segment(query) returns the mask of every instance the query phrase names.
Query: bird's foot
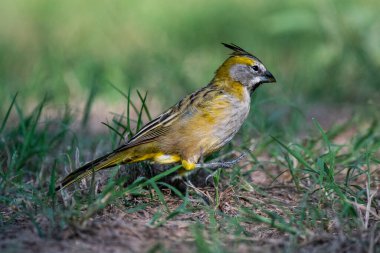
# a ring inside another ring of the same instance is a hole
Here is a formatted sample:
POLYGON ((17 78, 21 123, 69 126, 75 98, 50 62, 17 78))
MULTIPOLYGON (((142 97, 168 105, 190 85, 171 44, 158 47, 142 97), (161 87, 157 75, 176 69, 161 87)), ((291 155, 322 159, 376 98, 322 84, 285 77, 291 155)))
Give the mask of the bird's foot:
POLYGON ((238 157, 234 159, 227 161, 213 162, 205 163, 195 164, 195 168, 204 168, 214 170, 220 168, 230 168, 234 166, 247 155, 245 154, 243 154, 238 157))

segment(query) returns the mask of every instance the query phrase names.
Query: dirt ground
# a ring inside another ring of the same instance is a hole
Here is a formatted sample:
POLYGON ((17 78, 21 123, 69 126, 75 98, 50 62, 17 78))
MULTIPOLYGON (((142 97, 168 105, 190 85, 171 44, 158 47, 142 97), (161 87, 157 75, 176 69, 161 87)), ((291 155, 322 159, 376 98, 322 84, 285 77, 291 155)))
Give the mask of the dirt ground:
MULTIPOLYGON (((38 232, 30 221, 20 220, 3 231, 0 236, 0 251, 5 253, 18 252, 83 252, 113 252, 195 252, 199 251, 196 245, 193 231, 195 223, 199 222, 210 227, 209 214, 201 208, 191 214, 187 213, 181 214, 158 226, 150 221, 158 211, 163 211, 163 207, 157 200, 154 204, 149 196, 140 196, 138 197, 127 197, 130 204, 147 204, 146 208, 130 213, 126 212, 124 208, 112 204, 88 220, 83 224, 70 226, 62 231, 50 231, 50 235, 39 236, 38 232)), ((284 251, 309 252, 379 252, 380 238, 380 229, 358 233, 357 236, 350 237, 337 233, 322 234, 314 233, 309 237, 299 239, 297 248, 292 248, 292 244, 287 234, 263 224, 252 222, 243 223, 244 229, 250 233, 251 237, 233 236, 229 233, 219 233, 223 235, 219 239, 223 248, 232 252, 280 252, 284 251)), ((254 183, 261 186, 265 194, 255 191, 235 191, 234 187, 223 186, 220 196, 220 211, 231 216, 237 215, 241 206, 248 206, 251 202, 260 203, 267 209, 282 215, 284 211, 291 211, 296 208, 301 196, 289 182, 289 174, 284 173, 274 183, 263 171, 254 171, 251 176, 254 183), (273 204, 273 200, 281 202, 288 209, 283 211, 273 204)), ((182 202, 178 197, 172 195, 167 188, 164 192, 165 199, 170 210, 177 208, 182 202)), ((214 205, 212 200, 215 193, 213 187, 206 186, 198 188, 200 193, 210 197, 210 205, 214 205)), ((192 206, 204 205, 199 198, 190 197, 192 206)), ((43 224, 49 222, 42 219, 38 221, 44 231, 43 224)), ((218 230, 229 229, 218 223, 218 230)), ((2 207, 2 213, 9 211, 2 207)), ((221 217, 215 219, 222 221, 221 217)), ((259 215, 261 210, 256 210, 259 215)), ((211 235, 203 235, 207 238, 211 235)))
MULTIPOLYGON (((173 252, 193 252, 197 250, 195 246, 191 228, 196 221, 208 223, 208 214, 203 211, 199 211, 192 214, 186 214, 180 215, 158 227, 150 224, 152 217, 158 210, 160 205, 157 201, 156 207, 149 207, 134 213, 127 213, 115 206, 110 206, 100 213, 96 215, 80 227, 71 227, 48 238, 41 238, 31 223, 24 221, 20 221, 0 236, 0 246, 1 252, 146 252, 150 250, 165 248, 173 252)), ((255 251, 264 252, 282 248, 286 242, 282 233, 263 225, 253 223, 245 225, 246 230, 255 235, 248 240, 246 238, 230 237, 223 238, 222 245, 234 251, 243 252, 255 251)), ((220 210, 230 214, 237 212, 233 189, 228 188, 222 193, 220 210)), ((274 193, 273 197, 284 199, 291 206, 295 199, 288 189, 283 190, 274 187, 270 190, 274 193)), ((182 202, 168 192, 165 196, 169 208, 174 210, 182 202)), ((265 202, 260 194, 245 193, 246 196, 239 196, 238 199, 247 201, 255 199, 265 202)), ((139 198, 132 200, 141 203, 150 202, 149 198, 139 198)), ((213 194, 213 190, 209 188, 200 189, 208 194, 213 194)), ((201 203, 194 201, 191 205, 198 205, 201 203)))

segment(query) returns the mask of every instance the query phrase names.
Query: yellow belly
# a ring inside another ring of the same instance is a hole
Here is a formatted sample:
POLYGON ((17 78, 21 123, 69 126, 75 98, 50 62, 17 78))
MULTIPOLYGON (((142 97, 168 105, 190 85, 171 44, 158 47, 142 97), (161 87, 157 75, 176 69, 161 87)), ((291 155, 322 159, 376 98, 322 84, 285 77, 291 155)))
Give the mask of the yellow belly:
MULTIPOLYGON (((247 93, 248 99, 242 101, 234 98, 220 99, 216 101, 212 101, 206 106, 195 109, 172 126, 172 130, 167 134, 158 140, 160 148, 165 154, 178 154, 181 159, 187 162, 182 161, 184 168, 191 169, 195 166, 190 164, 196 163, 201 159, 224 146, 228 142, 230 141, 240 128, 247 116, 249 111, 249 95, 247 93)), ((177 157, 168 159, 172 159, 177 161, 177 157)))

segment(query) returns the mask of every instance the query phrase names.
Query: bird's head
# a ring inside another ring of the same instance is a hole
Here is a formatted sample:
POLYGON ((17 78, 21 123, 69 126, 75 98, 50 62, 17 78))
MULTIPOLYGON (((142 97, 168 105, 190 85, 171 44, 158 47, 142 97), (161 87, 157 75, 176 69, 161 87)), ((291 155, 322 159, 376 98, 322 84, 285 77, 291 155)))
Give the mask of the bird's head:
POLYGON ((230 57, 222 64, 216 72, 214 80, 219 81, 229 81, 238 82, 248 88, 252 93, 261 83, 269 83, 276 82, 275 77, 270 73, 259 59, 238 46, 234 44, 229 44, 221 43, 226 47, 233 50, 230 57))

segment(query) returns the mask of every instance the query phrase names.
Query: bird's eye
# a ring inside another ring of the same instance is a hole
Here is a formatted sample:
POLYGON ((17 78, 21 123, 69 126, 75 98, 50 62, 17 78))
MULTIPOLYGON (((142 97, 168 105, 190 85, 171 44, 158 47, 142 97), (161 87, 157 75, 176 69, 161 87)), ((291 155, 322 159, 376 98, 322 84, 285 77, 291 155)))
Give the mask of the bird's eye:
POLYGON ((257 65, 253 65, 255 66, 252 66, 252 68, 254 71, 258 71, 258 69, 259 69, 257 65))

